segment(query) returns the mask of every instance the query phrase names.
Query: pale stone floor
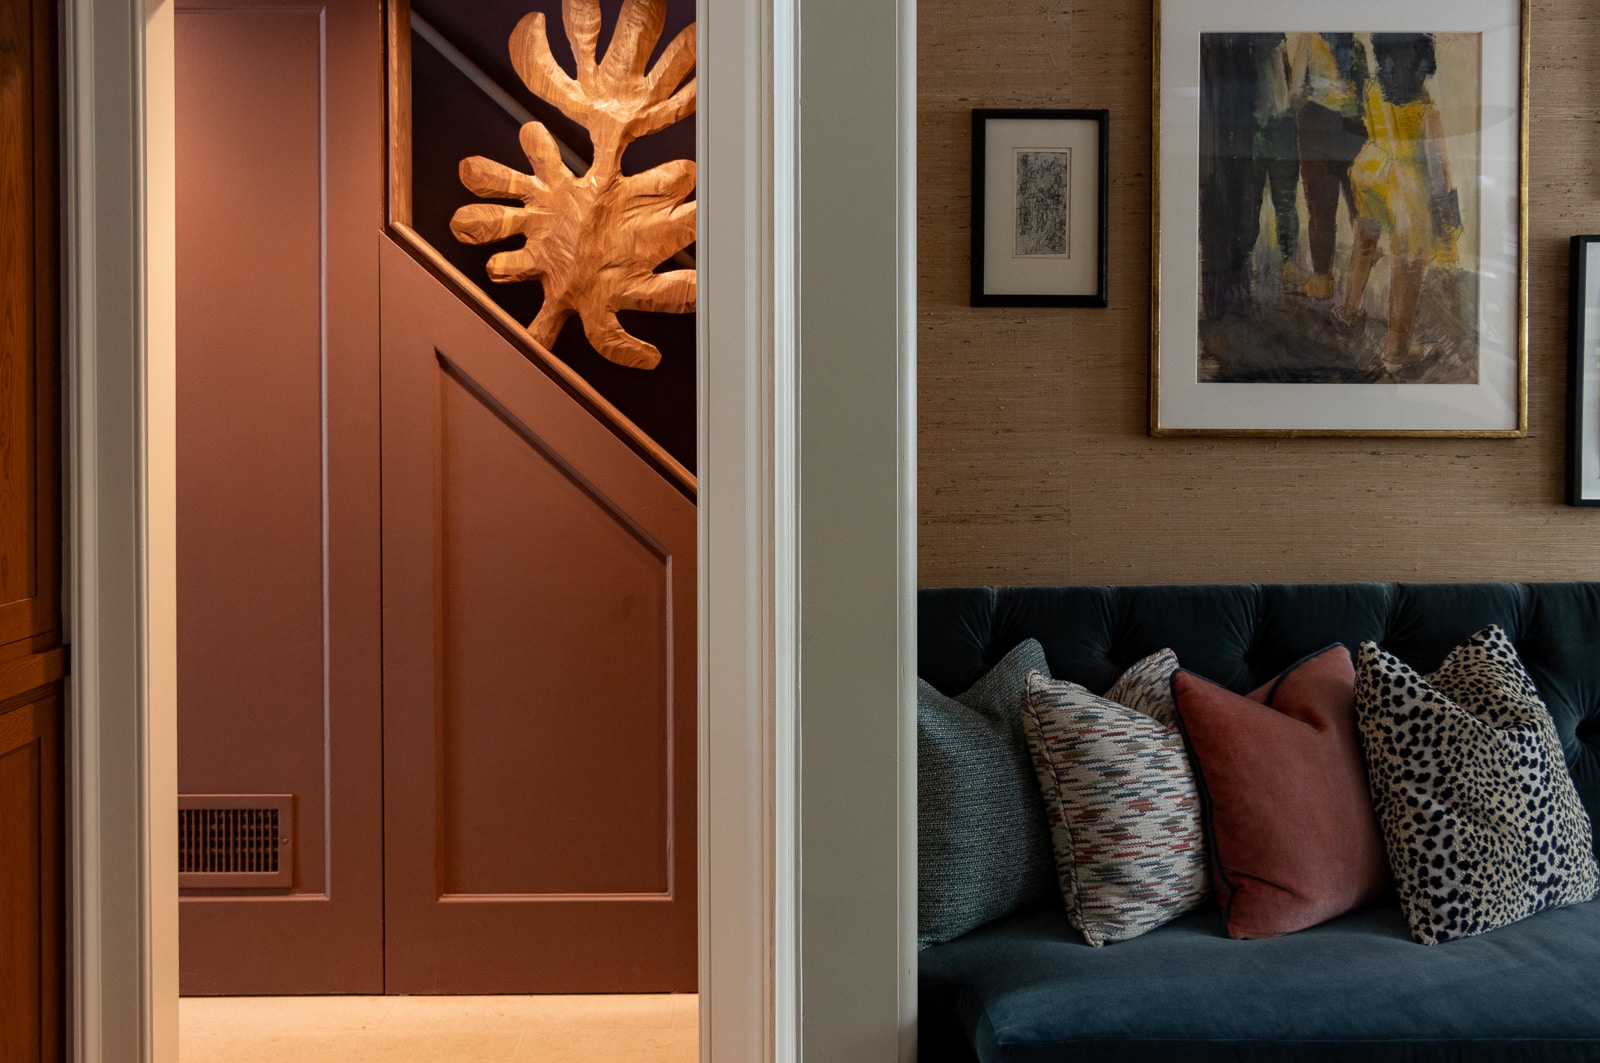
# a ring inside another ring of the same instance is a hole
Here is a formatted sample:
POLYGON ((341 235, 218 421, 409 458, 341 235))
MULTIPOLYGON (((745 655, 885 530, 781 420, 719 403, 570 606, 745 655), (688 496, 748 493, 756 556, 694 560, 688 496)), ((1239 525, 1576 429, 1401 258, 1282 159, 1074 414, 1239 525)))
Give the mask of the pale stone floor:
POLYGON ((695 994, 606 996, 458 996, 185 998, 180 1001, 180 1063, 694 1063, 698 1058, 698 999, 695 994))

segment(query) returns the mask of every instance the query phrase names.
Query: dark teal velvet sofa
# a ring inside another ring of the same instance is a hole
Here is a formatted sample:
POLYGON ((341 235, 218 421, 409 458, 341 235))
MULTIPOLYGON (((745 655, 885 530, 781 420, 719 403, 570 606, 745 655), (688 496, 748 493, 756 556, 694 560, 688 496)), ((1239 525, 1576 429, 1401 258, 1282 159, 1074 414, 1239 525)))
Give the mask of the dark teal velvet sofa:
MULTIPOLYGON (((1015 913, 919 953, 919 1059, 924 1063, 1065 1063, 1375 1061, 1380 1063, 1562 1061, 1600 1061, 1600 901, 1542 913, 1487 934, 1430 947, 1412 943, 1397 904, 1366 909, 1282 938, 1242 942, 1226 938, 1220 913, 1208 906, 1139 938, 1092 950, 1072 928, 1058 903, 1015 913)), ((1102 691, 1131 663, 1164 646, 1174 648, 1183 666, 1243 693, 1332 642, 1378 641, 1420 671, 1432 671, 1451 648, 1492 622, 1507 630, 1553 715, 1570 771, 1592 822, 1600 823, 1600 583, 1558 584, 1360 584, 928 589, 919 593, 919 675, 952 696, 968 687, 1023 638, 1040 640, 1054 675, 1102 691)))

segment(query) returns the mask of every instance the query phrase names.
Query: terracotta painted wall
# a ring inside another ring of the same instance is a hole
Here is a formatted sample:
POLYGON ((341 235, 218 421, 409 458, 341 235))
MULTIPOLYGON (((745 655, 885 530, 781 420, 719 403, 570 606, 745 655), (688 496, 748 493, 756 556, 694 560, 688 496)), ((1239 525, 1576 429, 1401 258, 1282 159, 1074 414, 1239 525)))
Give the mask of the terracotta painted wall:
POLYGON ((1250 581, 1600 579, 1600 512, 1564 506, 1569 236, 1600 230, 1600 99, 1591 72, 1600 68, 1600 13, 1590 0, 1533 0, 1530 171, 1529 436, 1521 440, 1419 439, 1152 439, 1148 436, 1151 156, 1151 0, 1066 0, 974 6, 964 0, 919 0, 919 579, 925 585, 1250 581), (1103 310, 968 307, 970 108, 981 106, 1107 107, 1110 111, 1110 307, 1103 310))

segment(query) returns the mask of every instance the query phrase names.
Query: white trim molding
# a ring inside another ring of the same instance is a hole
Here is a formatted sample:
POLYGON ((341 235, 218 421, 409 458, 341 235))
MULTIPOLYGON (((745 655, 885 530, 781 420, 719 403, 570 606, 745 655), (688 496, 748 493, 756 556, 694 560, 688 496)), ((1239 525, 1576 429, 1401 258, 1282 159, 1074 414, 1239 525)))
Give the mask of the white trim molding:
POLYGON ((716 1063, 788 1063, 798 1058, 797 826, 795 709, 797 644, 793 210, 794 186, 793 1, 700 0, 698 7, 699 161, 699 365, 700 663, 699 864, 701 1060, 716 1063))
POLYGON ((915 0, 700 0, 699 12, 701 267, 701 836, 702 1060, 708 1063, 886 1063, 915 1056, 915 193, 915 0))
POLYGON ((918 259, 917 140, 917 0, 898 0, 896 5, 898 84, 895 146, 898 219, 897 299, 896 316, 899 330, 896 363, 896 507, 898 638, 899 742, 897 754, 899 876, 896 900, 898 915, 899 1058, 904 1063, 914 1063, 917 1053, 918 984, 916 955, 918 836, 917 738, 916 694, 917 672, 918 503, 917 410, 918 259))
POLYGON ((72 1058, 80 1063, 168 1063, 176 1060, 177 945, 172 424, 173 306, 172 10, 166 0, 68 0, 63 4, 64 340, 66 423, 67 624, 72 653, 68 693, 68 808, 69 1042, 72 1058))
POLYGON ((799 0, 796 240, 798 305, 799 727, 801 1038, 803 1057, 812 1063, 883 1063, 914 1058, 915 1046, 915 624, 915 0, 799 0))

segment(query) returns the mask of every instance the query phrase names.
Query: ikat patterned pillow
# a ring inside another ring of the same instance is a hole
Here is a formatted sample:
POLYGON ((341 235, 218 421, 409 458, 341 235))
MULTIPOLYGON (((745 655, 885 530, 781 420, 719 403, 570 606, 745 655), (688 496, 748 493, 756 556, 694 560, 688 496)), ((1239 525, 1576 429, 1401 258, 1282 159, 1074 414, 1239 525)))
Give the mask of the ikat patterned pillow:
POLYGON ((1175 729, 1179 727, 1178 711, 1174 699, 1172 678, 1179 668, 1177 657, 1171 649, 1163 649, 1131 665, 1103 695, 1104 699, 1135 710, 1163 724, 1175 729))
POLYGON ((1059 887, 1070 921, 1094 947, 1136 937, 1198 906, 1208 895, 1208 870, 1199 796, 1172 702, 1171 679, 1178 661, 1168 650, 1135 664, 1103 698, 1078 685, 1033 674, 1028 677, 1023 704, 1023 720, 1050 827, 1059 887), (1138 708, 1110 699, 1113 692, 1138 708))
POLYGON ((1357 666, 1356 704, 1373 799, 1395 884, 1414 940, 1426 945, 1484 933, 1542 910, 1591 900, 1600 888, 1590 822, 1573 785, 1550 714, 1504 631, 1491 625, 1451 652, 1436 672, 1424 678, 1375 643, 1362 643, 1357 666))

